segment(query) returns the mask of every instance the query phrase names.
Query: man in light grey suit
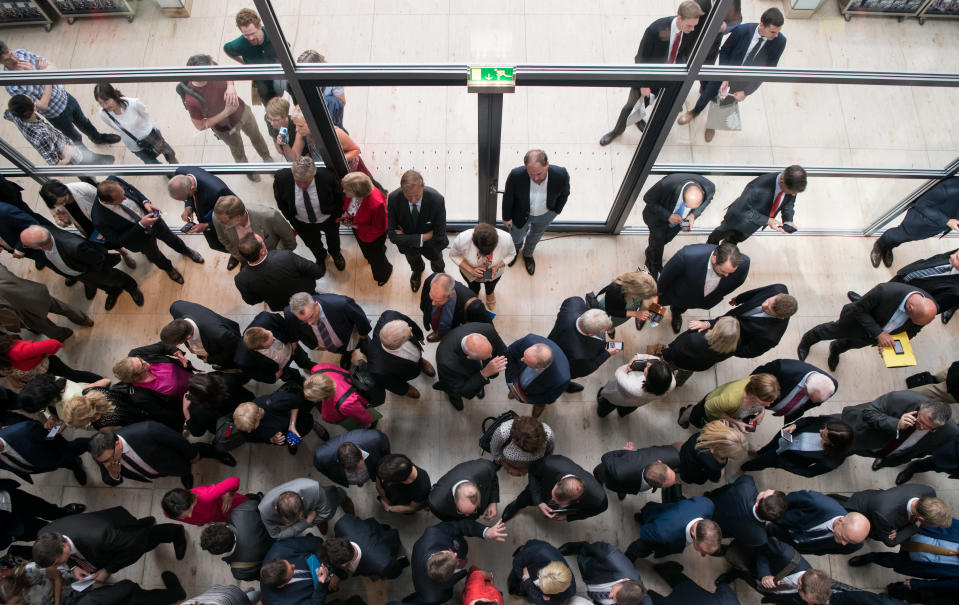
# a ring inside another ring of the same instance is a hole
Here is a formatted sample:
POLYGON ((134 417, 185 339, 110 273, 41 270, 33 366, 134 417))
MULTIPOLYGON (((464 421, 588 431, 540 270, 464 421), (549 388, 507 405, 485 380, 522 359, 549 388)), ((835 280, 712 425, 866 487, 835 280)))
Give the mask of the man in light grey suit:
POLYGON ((56 324, 46 316, 50 313, 63 316, 80 326, 93 326, 93 320, 83 312, 52 296, 46 286, 40 283, 20 278, 9 271, 4 265, 0 264, 0 328, 12 333, 19 333, 21 325, 34 332, 40 333, 62 342, 73 335, 73 330, 56 324))
POLYGON ((316 525, 324 535, 328 530, 328 520, 333 517, 338 507, 342 507, 346 514, 356 514, 353 503, 342 488, 334 486, 321 486, 317 481, 307 478, 298 478, 282 484, 267 492, 260 502, 259 512, 270 536, 277 540, 294 537, 302 533, 311 526, 316 525))

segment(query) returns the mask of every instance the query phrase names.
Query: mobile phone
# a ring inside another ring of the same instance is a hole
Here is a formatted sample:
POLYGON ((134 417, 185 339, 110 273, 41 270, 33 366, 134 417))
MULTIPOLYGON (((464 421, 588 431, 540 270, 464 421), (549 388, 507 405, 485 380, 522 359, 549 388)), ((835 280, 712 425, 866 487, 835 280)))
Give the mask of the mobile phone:
POLYGON ((53 439, 58 433, 62 425, 61 424, 57 424, 52 428, 50 430, 46 436, 45 439, 49 440, 53 439))
POLYGON ((279 134, 284 145, 289 145, 288 127, 284 127, 279 129, 279 134))
POLYGON ((691 227, 690 223, 688 219, 684 219, 681 223, 681 230, 684 231, 690 231, 691 227))
POLYGON ((196 223, 192 221, 187 221, 180 229, 181 233, 189 233, 192 228, 196 226, 196 223))
POLYGON ((493 279, 492 278, 492 269, 488 268, 484 270, 482 275, 482 279, 487 280, 493 279))
POLYGON ((291 431, 286 434, 286 441, 288 445, 296 446, 301 443, 301 438, 291 431))
POLYGON ((782 224, 782 229, 787 233, 795 233, 797 230, 797 228, 791 225, 785 224, 786 223, 782 224))
POLYGON ((794 442, 793 434, 788 431, 784 428, 782 428, 780 432, 780 436, 786 441, 790 443, 794 442))
POLYGON ((622 351, 624 347, 624 343, 621 341, 607 341, 607 350, 611 350, 622 351))
POLYGON ((894 340, 893 343, 893 347, 895 354, 900 355, 904 354, 904 350, 902 344, 899 340, 894 340))
POLYGON ((155 217, 153 218, 158 218, 160 214, 160 211, 158 210, 153 211, 150 216, 155 217))
POLYGON ((756 422, 757 421, 753 420, 748 423, 746 423, 746 432, 755 432, 756 430, 756 422))

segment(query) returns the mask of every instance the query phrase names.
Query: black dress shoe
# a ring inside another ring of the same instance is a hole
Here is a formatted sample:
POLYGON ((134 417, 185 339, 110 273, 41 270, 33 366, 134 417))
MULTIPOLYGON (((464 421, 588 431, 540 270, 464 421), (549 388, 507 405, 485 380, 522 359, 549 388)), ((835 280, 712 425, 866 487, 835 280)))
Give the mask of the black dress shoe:
POLYGON ((127 268, 132 269, 137 269, 137 264, 130 254, 121 254, 122 261, 127 268))
POLYGON ((874 268, 878 268, 882 260, 883 253, 879 247, 878 238, 872 248, 870 254, 870 262, 874 268))
POLYGON ((75 276, 65 277, 65 285, 69 287, 75 285, 78 281, 76 277, 75 276))
POLYGON ((734 571, 728 571, 723 573, 716 578, 714 583, 717 587, 725 584, 727 585, 731 584, 741 577, 741 573, 734 571))
POLYGON ((884 461, 884 459, 880 458, 876 458, 878 459, 875 459, 871 466, 871 470, 875 472, 879 470, 885 466, 884 461))
POLYGON ((852 557, 848 561, 848 565, 852 567, 861 567, 869 564, 872 562, 870 557, 867 553, 866 555, 860 555, 852 557))
POLYGON ((334 266, 338 271, 342 271, 346 268, 346 263, 345 259, 341 253, 335 253, 331 254, 333 261, 334 266))
POLYGON ((893 252, 891 249, 884 252, 882 256, 882 262, 887 268, 891 268, 893 264, 893 252))
POLYGON ((461 397, 450 394, 448 395, 451 405, 458 411, 463 411, 464 407, 463 401, 461 397))
POLYGON ((809 353, 809 345, 803 345, 801 342, 797 349, 797 358, 801 361, 805 361, 809 353))
POLYGON ((71 503, 61 508, 61 511, 66 515, 76 514, 83 513, 86 509, 86 505, 79 503, 71 503))
POLYGON ((323 426, 317 422, 314 421, 313 426, 313 430, 317 435, 320 440, 325 441, 329 441, 330 437, 328 430, 323 426))
POLYGON ((847 291, 846 295, 848 299, 852 302, 856 302, 860 300, 862 296, 858 293, 854 291, 847 291))
POLYGON ((515 264, 518 259, 520 255, 520 251, 516 249, 516 253, 513 259, 509 262, 507 266, 511 267, 515 264))
POLYGON ((585 388, 583 385, 576 382, 570 381, 566 389, 566 393, 575 393, 582 392, 585 388))
POLYGON ((627 495, 627 493, 625 492, 617 492, 617 496, 620 501, 624 501, 626 499, 627 495))
POLYGON ((955 309, 950 309, 941 313, 941 320, 942 324, 946 324, 949 322, 955 311, 955 309))
POLYGON ((515 502, 512 502, 504 508, 501 516, 501 520, 505 523, 514 517, 517 513, 519 509, 515 504, 515 502))
POLYGON ((831 371, 835 371, 838 366, 840 359, 840 354, 835 348, 834 343, 831 343, 829 349, 829 355, 827 361, 828 366, 831 371))
POLYGON ((173 572, 167 571, 161 572, 161 579, 166 589, 172 593, 173 601, 179 601, 185 599, 187 595, 178 578, 173 572))
POLYGON ((682 331, 683 323, 682 313, 673 313, 671 320, 671 327, 675 334, 678 334, 682 331))
POLYGON ((643 522, 642 514, 640 512, 636 512, 633 516, 634 519, 637 523, 642 524, 643 522))
POLYGON ((561 554, 565 556, 576 555, 580 553, 583 546, 583 542, 566 542, 559 547, 558 550, 561 554))
POLYGON ((121 140, 119 135, 110 133, 99 133, 96 137, 92 137, 91 139, 93 143, 98 145, 105 144, 113 144, 119 142, 121 140))
POLYGON ((647 123, 645 119, 641 119, 640 121, 635 124, 635 125, 640 132, 643 132, 647 124, 647 123))
POLYGON ((194 478, 192 472, 188 472, 188 473, 180 477, 181 483, 184 488, 188 490, 192 489, 194 485, 194 478))
POLYGON ((173 540, 173 544, 175 555, 177 560, 183 560, 185 556, 187 547, 187 541, 185 531, 183 526, 177 526, 180 531, 176 535, 173 540))
POLYGON ((166 271, 169 278, 173 281, 180 284, 184 284, 184 280, 183 277, 177 269, 172 267, 166 271))
POLYGON ((119 298, 119 294, 108 294, 106 299, 104 308, 108 311, 114 308, 119 298))
POLYGON ((239 261, 236 257, 230 256, 226 269, 229 271, 231 271, 237 267, 239 263, 239 261))
POLYGON ((898 473, 895 479, 895 485, 901 485, 908 482, 912 479, 916 471, 912 463, 910 463, 906 468, 898 473))
POLYGON ((144 306, 144 296, 142 292, 137 288, 134 290, 129 292, 130 296, 137 306, 144 306))
POLYGON ((525 265, 526 270, 530 276, 534 275, 535 271, 535 262, 533 257, 524 256, 523 258, 525 265))
POLYGON ((411 276, 410 281, 410 285, 413 292, 417 292, 421 285, 422 276, 422 272, 414 272, 411 276))
POLYGON ((96 295, 97 289, 95 286, 88 284, 84 284, 84 292, 86 300, 92 300, 96 295))
POLYGON ((679 411, 677 422, 682 429, 688 429, 690 424, 688 420, 685 422, 682 421, 682 418, 686 410, 692 406, 688 405, 686 406, 682 406, 679 411))
POLYGON ((227 466, 234 467, 237 465, 236 459, 230 454, 226 452, 218 452, 216 459, 221 463, 227 466))
POLYGON ((203 264, 205 261, 201 254, 197 251, 192 249, 188 249, 187 255, 194 263, 203 264))
POLYGON ((603 135, 598 143, 602 146, 606 146, 608 145, 619 136, 620 133, 610 132, 603 135))

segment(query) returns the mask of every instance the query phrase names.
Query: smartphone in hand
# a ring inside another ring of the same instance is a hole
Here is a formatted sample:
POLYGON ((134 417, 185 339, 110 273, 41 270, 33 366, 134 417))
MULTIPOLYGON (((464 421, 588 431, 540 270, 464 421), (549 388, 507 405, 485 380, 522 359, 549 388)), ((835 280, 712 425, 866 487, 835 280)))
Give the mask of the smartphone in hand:
POLYGON ((606 347, 608 351, 622 351, 624 347, 624 343, 620 341, 608 341, 606 347))
POLYGON ((196 226, 196 223, 192 221, 188 221, 181 227, 180 231, 185 234, 190 232, 192 228, 196 226))
POLYGON ((789 225, 784 223, 782 226, 783 231, 790 234, 797 232, 797 228, 791 225, 789 225))

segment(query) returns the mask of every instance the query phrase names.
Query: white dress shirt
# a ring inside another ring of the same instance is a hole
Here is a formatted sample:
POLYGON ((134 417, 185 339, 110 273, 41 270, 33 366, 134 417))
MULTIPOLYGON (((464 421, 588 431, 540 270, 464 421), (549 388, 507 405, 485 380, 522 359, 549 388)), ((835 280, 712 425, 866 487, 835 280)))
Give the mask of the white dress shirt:
MULTIPOLYGON (((306 223, 310 223, 309 216, 304 205, 303 190, 298 186, 294 184, 294 201, 295 217, 300 221, 306 223)), ((316 218, 314 223, 321 223, 329 219, 329 215, 323 214, 320 209, 317 191, 316 192, 315 180, 311 180, 310 184, 307 190, 316 218)))
POLYGON ((711 260, 707 258, 707 265, 704 286, 704 296, 709 296, 718 286, 722 278, 722 277, 715 272, 711 260))
POLYGON ((548 174, 541 184, 537 184, 530 178, 530 186, 529 195, 530 201, 530 216, 539 216, 548 212, 547 203, 547 194, 548 174))
POLYGON ((69 267, 61 255, 60 255, 55 242, 54 241, 51 250, 42 250, 47 260, 62 272, 71 276, 77 276, 82 274, 82 271, 77 271, 69 267))

